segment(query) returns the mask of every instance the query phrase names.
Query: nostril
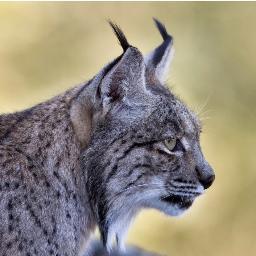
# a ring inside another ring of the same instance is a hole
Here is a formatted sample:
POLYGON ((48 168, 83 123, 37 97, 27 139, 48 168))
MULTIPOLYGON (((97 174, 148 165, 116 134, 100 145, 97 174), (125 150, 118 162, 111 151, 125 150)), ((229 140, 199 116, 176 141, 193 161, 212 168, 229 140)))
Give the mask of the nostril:
POLYGON ((211 186, 215 179, 215 175, 213 174, 212 174, 208 176, 203 179, 200 180, 200 181, 202 184, 205 190, 206 189, 207 189, 211 186))

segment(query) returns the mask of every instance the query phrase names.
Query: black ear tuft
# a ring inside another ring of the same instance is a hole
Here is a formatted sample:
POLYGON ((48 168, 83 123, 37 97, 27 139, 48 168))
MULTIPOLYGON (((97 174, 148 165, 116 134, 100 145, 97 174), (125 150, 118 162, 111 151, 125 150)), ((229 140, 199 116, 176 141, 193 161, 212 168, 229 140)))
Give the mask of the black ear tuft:
POLYGON ((172 41, 172 38, 168 33, 164 25, 159 21, 155 18, 153 18, 154 21, 164 41, 166 40, 170 40, 171 39, 172 41))
POLYGON ((160 46, 155 49, 154 54, 152 59, 152 63, 156 66, 160 63, 169 45, 172 45, 173 41, 173 39, 171 35, 169 35, 164 25, 156 19, 154 17, 153 19, 163 39, 164 40, 160 46))
POLYGON ((108 21, 113 30, 117 37, 124 51, 125 52, 130 46, 123 32, 118 25, 114 24, 112 21, 108 21))
POLYGON ((174 51, 173 46, 173 38, 167 31, 164 25, 158 20, 154 18, 153 19, 155 23, 155 24, 163 39, 162 43, 152 51, 144 58, 146 66, 147 66, 147 70, 150 74, 149 78, 150 77, 153 77, 157 79, 160 83, 165 83, 166 76, 173 56, 174 51))

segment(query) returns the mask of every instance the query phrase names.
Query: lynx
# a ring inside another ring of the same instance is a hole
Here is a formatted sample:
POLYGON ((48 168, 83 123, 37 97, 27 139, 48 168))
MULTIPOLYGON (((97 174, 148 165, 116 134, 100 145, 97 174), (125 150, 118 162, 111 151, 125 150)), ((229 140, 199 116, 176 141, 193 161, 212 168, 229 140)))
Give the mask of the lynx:
POLYGON ((115 240, 118 247, 123 248, 125 235, 131 221, 138 211, 143 208, 155 208, 171 216, 179 215, 189 208, 197 197, 212 184, 215 176, 212 169, 204 158, 200 148, 199 140, 201 128, 197 116, 166 87, 165 80, 173 54, 173 39, 167 32, 164 25, 155 19, 156 25, 163 39, 162 43, 149 54, 145 56, 135 47, 129 44, 124 34, 116 24, 110 23, 123 49, 123 53, 99 72, 93 79, 49 100, 24 111, 0 116, 0 252, 2 256, 21 256, 44 255, 67 256, 82 255, 91 232, 98 226, 104 246, 110 251, 115 240))

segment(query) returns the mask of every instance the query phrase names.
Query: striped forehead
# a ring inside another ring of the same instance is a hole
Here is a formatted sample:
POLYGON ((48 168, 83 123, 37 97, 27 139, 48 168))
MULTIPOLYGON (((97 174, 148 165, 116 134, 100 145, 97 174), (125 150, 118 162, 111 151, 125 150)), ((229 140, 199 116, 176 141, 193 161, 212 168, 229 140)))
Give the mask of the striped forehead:
POLYGON ((178 101, 177 102, 177 106, 178 106, 176 110, 179 113, 177 113, 181 121, 184 131, 186 134, 190 134, 199 133, 201 129, 201 125, 200 121, 194 112, 193 112, 185 106, 182 102, 178 101))

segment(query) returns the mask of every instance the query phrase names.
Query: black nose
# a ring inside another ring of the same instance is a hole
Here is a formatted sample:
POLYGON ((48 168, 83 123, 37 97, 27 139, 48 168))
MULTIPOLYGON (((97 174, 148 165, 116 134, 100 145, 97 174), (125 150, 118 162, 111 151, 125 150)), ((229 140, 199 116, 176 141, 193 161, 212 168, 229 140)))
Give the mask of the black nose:
POLYGON ((213 183, 215 179, 215 175, 213 170, 210 166, 209 164, 204 164, 201 168, 198 166, 196 167, 196 171, 198 176, 199 182, 203 185, 204 189, 208 189, 213 183))
POLYGON ((204 189, 207 189, 211 186, 215 179, 215 175, 213 174, 210 175, 205 177, 201 179, 200 178, 200 183, 203 185, 204 189))

